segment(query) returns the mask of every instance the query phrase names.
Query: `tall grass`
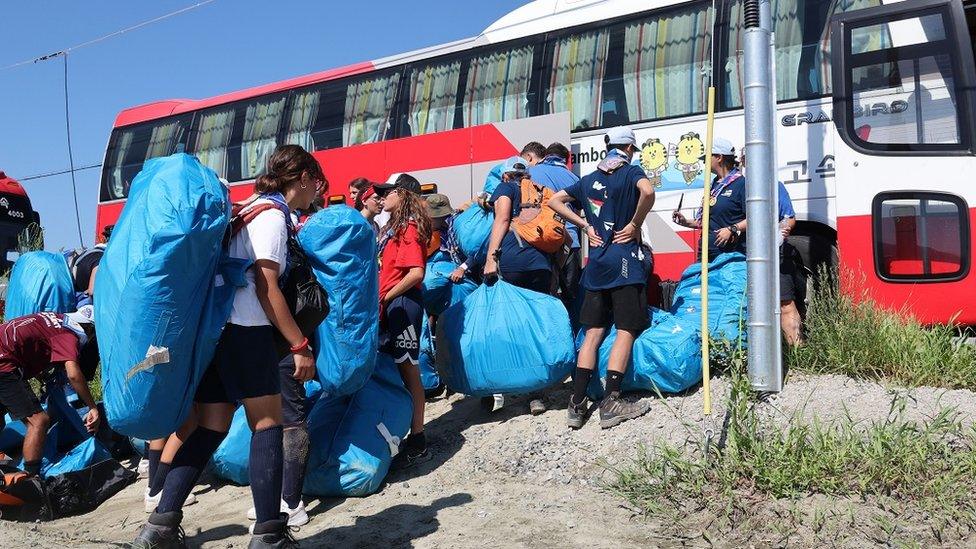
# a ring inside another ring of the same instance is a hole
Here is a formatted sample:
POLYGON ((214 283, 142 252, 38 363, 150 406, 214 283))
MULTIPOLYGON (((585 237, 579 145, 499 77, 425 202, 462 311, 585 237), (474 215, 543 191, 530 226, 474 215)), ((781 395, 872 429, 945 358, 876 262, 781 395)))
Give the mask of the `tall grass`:
MULTIPOLYGON (((818 282, 818 291, 811 301, 806 318, 807 340, 805 345, 790 350, 786 356, 791 369, 816 373, 840 374, 862 379, 887 380, 908 386, 933 386, 976 390, 976 347, 963 342, 956 328, 950 325, 924 326, 905 311, 893 311, 881 309, 865 291, 859 294, 842 293, 825 273, 821 273, 818 282)), ((850 283, 849 287, 864 287, 850 283)), ((962 335, 972 335, 967 329, 962 335)))
POLYGON ((813 494, 875 501, 882 511, 888 501, 908 505, 924 514, 935 532, 953 524, 976 529, 976 511, 971 494, 976 487, 976 429, 962 425, 955 412, 946 408, 925 422, 907 421, 904 415, 905 401, 903 396, 894 397, 886 420, 864 425, 848 417, 831 424, 802 421, 799 413, 784 425, 764 420, 755 409, 748 381, 740 368, 733 371, 724 445, 720 448, 676 447, 661 443, 645 449, 631 465, 616 469, 608 488, 648 513, 666 516, 680 522, 689 510, 704 510, 721 518, 729 528, 751 520, 756 506, 778 500, 796 500, 813 494))

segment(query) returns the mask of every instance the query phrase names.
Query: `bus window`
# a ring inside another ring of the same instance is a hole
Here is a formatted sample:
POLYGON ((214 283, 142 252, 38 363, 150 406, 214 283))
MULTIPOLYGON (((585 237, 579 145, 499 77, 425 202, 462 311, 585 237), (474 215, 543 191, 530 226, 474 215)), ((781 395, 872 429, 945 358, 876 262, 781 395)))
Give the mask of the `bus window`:
MULTIPOLYGON (((831 93, 830 72, 829 21, 834 14, 852 11, 880 5, 880 0, 772 0, 772 17, 775 35, 775 58, 777 101, 810 99, 831 93)), ((727 38, 728 55, 724 67, 726 72, 724 102, 725 109, 742 107, 742 83, 744 67, 742 63, 743 1, 735 0, 731 4, 727 38)))
POLYGON ((318 115, 319 103, 321 91, 317 89, 297 90, 291 97, 287 119, 288 121, 283 143, 288 144, 297 144, 309 151, 315 150, 314 142, 312 134, 312 126, 318 115))
POLYGON ((202 164, 211 168, 221 177, 227 177, 228 159, 228 147, 230 143, 234 126, 235 113, 236 109, 232 107, 222 106, 200 113, 196 126, 196 136, 192 150, 202 164))
POLYGON ((470 60, 467 72, 463 103, 461 107, 464 127, 524 118, 532 116, 533 97, 530 93, 535 47, 530 45, 502 51, 497 51, 478 56, 470 60))
POLYGON ((266 169, 267 160, 277 145, 276 139, 284 109, 286 96, 279 96, 259 99, 239 108, 244 110, 244 122, 243 131, 239 146, 240 150, 240 174, 232 180, 247 180, 255 178, 266 169))
POLYGON ((700 69, 711 62, 712 18, 710 5, 698 4, 689 8, 673 11, 626 23, 614 29, 606 78, 603 90, 602 122, 606 126, 699 113, 706 110, 706 86, 700 69))
POLYGON ((377 142, 385 139, 389 130, 393 104, 400 78, 399 71, 352 81, 346 85, 342 127, 342 146, 347 146, 377 142))
POLYGON ((875 265, 878 274, 882 279, 912 281, 956 279, 964 275, 969 263, 969 236, 968 207, 961 198, 943 193, 911 193, 897 192, 878 195, 874 200, 872 216, 874 224, 875 265))
POLYGON ((185 144, 185 138, 192 115, 185 115, 178 117, 164 119, 114 130, 105 159, 100 196, 102 201, 126 198, 132 181, 142 168, 143 163, 148 159, 168 155, 176 151, 179 145, 185 144))
POLYGON ((602 89, 609 48, 609 30, 605 28, 589 32, 561 37, 548 45, 548 58, 552 61, 546 100, 546 113, 570 112, 571 117, 571 128, 576 131, 599 127, 603 124, 602 117, 603 108, 602 89))
POLYGON ((461 69, 461 60, 450 62, 413 67, 410 71, 409 84, 406 89, 408 105, 405 114, 406 130, 413 136, 421 135, 453 129, 457 104, 458 86, 461 69))

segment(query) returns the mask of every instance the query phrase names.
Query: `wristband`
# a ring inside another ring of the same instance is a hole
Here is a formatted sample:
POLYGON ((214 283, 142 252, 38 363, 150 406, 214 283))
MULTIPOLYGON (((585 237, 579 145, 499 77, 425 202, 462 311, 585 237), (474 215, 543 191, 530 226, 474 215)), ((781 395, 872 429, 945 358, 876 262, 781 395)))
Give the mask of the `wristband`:
POLYGON ((297 345, 290 347, 290 351, 293 353, 299 353, 308 349, 309 347, 309 341, 306 336, 301 343, 297 345))

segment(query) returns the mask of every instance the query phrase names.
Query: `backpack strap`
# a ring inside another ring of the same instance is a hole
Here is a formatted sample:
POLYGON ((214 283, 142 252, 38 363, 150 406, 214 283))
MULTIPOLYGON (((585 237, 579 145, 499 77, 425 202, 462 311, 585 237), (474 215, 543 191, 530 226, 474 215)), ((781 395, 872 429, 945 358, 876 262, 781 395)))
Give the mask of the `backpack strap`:
POLYGON ((279 209, 275 204, 263 203, 242 211, 250 204, 243 204, 232 217, 230 225, 230 235, 232 239, 235 236, 261 213, 273 209, 279 209))

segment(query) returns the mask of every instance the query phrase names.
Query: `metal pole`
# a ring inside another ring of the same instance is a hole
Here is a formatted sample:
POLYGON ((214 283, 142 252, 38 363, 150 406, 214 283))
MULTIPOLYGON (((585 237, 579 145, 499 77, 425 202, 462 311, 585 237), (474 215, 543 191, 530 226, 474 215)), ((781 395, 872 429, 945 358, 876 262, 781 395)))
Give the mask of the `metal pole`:
POLYGON ((746 0, 744 7, 744 91, 746 154, 749 165, 746 189, 747 214, 748 338, 748 374, 753 389, 758 391, 779 392, 782 388, 782 373, 777 316, 779 303, 778 284, 779 258, 776 239, 778 202, 774 151, 775 128, 774 123, 775 94, 770 46, 772 38, 771 9, 770 0, 746 0))

